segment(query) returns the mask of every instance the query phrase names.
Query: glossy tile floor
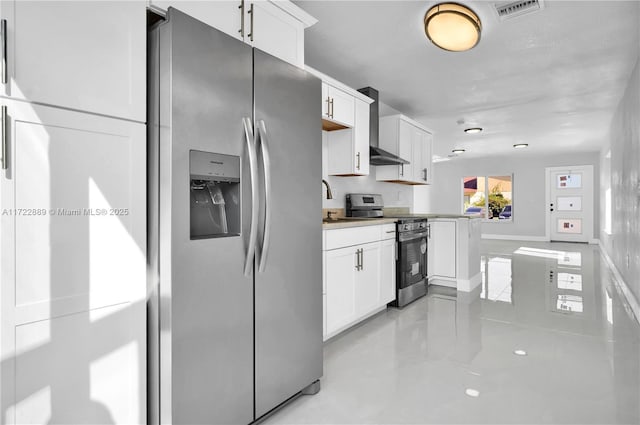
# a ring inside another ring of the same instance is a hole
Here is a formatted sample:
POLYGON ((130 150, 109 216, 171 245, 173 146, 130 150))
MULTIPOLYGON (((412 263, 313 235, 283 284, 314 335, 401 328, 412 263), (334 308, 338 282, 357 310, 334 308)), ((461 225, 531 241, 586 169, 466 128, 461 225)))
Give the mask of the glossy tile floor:
POLYGON ((640 327, 615 285, 611 274, 596 246, 577 244, 483 241, 482 256, 483 284, 472 294, 430 288, 430 294, 402 310, 390 309, 325 344, 325 369, 321 392, 314 396, 302 396, 266 420, 263 424, 487 424, 556 423, 591 424, 640 424, 640 327))

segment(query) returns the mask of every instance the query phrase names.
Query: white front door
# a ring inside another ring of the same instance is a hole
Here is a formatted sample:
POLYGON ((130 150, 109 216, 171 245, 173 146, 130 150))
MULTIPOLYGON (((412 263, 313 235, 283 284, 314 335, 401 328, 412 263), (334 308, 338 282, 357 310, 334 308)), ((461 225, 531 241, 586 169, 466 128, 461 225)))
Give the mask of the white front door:
POLYGON ((546 169, 547 183, 547 233, 552 241, 589 242, 593 237, 594 210, 593 203, 593 165, 586 166, 552 167, 546 169))

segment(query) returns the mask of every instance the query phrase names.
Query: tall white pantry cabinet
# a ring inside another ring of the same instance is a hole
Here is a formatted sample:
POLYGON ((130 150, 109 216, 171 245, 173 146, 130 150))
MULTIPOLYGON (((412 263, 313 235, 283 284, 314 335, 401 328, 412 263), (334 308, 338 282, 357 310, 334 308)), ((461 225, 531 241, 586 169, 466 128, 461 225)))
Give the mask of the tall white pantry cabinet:
POLYGON ((0 356, 0 423, 146 423, 146 125, 146 6, 144 1, 115 2, 1 1, 0 5, 2 77, 0 86, 2 129, 2 168, 0 172, 0 356))

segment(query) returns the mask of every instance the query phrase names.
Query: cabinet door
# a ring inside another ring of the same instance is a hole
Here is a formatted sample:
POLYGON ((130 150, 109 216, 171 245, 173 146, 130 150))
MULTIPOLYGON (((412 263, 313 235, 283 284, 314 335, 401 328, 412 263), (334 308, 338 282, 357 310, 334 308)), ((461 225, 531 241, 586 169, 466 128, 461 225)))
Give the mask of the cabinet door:
MULTIPOLYGON (((241 0, 192 1, 188 0, 151 0, 150 4, 164 10, 173 7, 235 38, 242 40, 243 36, 241 0)), ((245 19, 244 32, 249 29, 249 21, 245 19)))
POLYGON ((356 273, 355 288, 355 294, 356 316, 365 315, 380 306, 380 277, 381 247, 379 242, 376 242, 359 246, 361 259, 361 269, 356 273))
POLYGON ((51 105, 129 119, 142 122, 146 121, 146 2, 138 1, 123 2, 117 1, 3 1, 1 15, 7 22, 7 82, 2 89, 5 96, 51 105))
POLYGON ((424 141, 423 132, 415 127, 413 127, 411 136, 412 150, 412 159, 411 159, 413 171, 413 176, 412 180, 417 183, 426 183, 425 174, 425 170, 423 164, 424 141))
POLYGON ((399 130, 398 139, 398 156, 411 162, 410 164, 405 164, 399 165, 399 180, 408 181, 412 181, 414 177, 413 172, 413 165, 412 160, 413 154, 413 135, 415 127, 403 120, 399 120, 398 132, 399 130))
POLYGON ((14 363, 16 374, 2 374, 2 386, 18 393, 3 392, 3 407, 17 400, 30 400, 15 407, 16 422, 40 421, 35 415, 48 411, 54 414, 46 420, 71 423, 116 422, 144 422, 144 376, 135 372, 145 370, 146 328, 146 132, 144 124, 36 105, 25 102, 2 100, 7 107, 8 169, 0 174, 0 230, 2 237, 0 248, 2 337, 1 350, 3 362, 14 363), (113 415, 111 419, 105 416, 105 409, 113 415), (104 409, 96 409, 99 402, 104 409))
POLYGON ((456 223, 453 221, 436 221, 432 223, 431 231, 434 242, 434 275, 443 277, 456 278, 456 223))
POLYGON ((425 170, 425 183, 431 184, 433 176, 432 175, 433 171, 432 162, 432 151, 433 135, 425 132, 423 135, 424 140, 423 145, 422 160, 422 164, 425 170))
POLYGON ((370 143, 369 136, 369 119, 370 109, 367 103, 359 99, 355 99, 355 121, 353 131, 354 161, 354 174, 361 175, 369 175, 369 147, 370 143))
POLYGON ((245 26, 245 41, 251 43, 254 47, 299 67, 304 67, 304 24, 288 13, 268 1, 255 1, 246 5, 245 26))
POLYGON ((435 249, 435 244, 434 233, 435 222, 429 222, 427 225, 428 230, 427 247, 427 277, 430 278, 434 275, 435 255, 434 257, 435 249))
POLYGON ((348 127, 353 127, 355 119, 355 98, 351 95, 341 90, 331 86, 328 86, 328 95, 332 103, 330 104, 331 114, 330 119, 348 127))
POLYGON ((396 275, 395 271, 396 261, 396 243, 395 239, 389 239, 381 241, 380 283, 380 304, 383 305, 392 301, 395 300, 396 286, 396 275))
POLYGON ((357 254, 357 247, 349 247, 329 251, 325 251, 326 297, 326 333, 331 334, 354 320, 356 312, 355 307, 355 284, 356 276, 357 254))

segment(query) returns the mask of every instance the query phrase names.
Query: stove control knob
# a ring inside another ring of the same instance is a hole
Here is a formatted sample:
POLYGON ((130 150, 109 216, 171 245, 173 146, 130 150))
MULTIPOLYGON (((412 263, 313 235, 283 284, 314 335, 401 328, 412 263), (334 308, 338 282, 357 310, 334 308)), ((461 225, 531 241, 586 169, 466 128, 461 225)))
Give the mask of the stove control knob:
POLYGON ((405 231, 410 229, 408 228, 411 227, 407 224, 404 224, 403 228, 405 231))

